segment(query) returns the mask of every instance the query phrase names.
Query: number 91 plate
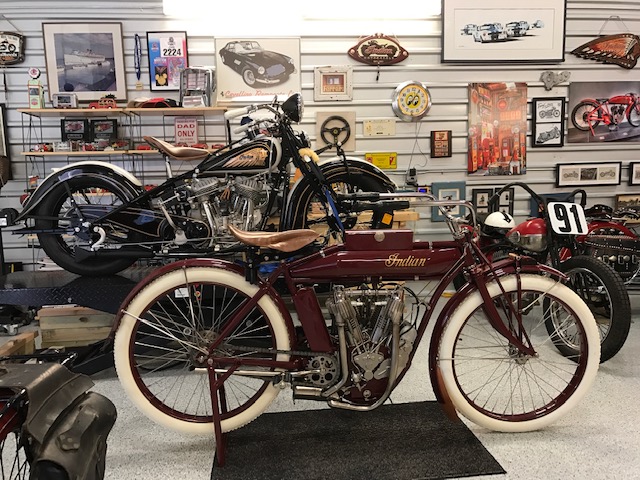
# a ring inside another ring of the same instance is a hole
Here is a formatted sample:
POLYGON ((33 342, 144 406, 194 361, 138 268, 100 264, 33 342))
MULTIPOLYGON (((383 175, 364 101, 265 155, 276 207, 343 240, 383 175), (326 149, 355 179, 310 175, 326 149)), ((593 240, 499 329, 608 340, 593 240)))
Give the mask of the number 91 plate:
POLYGON ((561 202, 550 202, 547 207, 552 229, 556 234, 565 235, 587 235, 588 229, 584 211, 581 205, 575 203, 561 202))

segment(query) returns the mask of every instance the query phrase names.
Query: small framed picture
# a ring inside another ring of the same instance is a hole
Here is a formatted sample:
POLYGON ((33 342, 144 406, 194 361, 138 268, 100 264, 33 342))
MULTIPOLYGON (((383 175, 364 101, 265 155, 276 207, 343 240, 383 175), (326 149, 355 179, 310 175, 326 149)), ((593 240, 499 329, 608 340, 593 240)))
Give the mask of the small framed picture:
POLYGON ((503 212, 513 216, 514 210, 514 187, 502 191, 498 200, 497 211, 503 212))
POLYGON ((640 213, 640 194, 633 193, 631 194, 621 194, 616 196, 615 208, 616 210, 627 209, 634 210, 640 213))
POLYGON ((621 183, 621 162, 603 162, 601 163, 582 163, 560 164, 556 164, 556 187, 569 186, 595 186, 618 185, 621 183))
POLYGON ((629 165, 629 185, 636 185, 640 184, 640 162, 631 162, 629 165))
POLYGON ((147 32, 147 39, 149 66, 150 84, 150 90, 155 91, 174 91, 180 89, 180 81, 181 73, 188 65, 187 42, 187 33, 184 31, 162 31, 160 32, 147 32))
POLYGON ((117 120, 113 119, 97 119, 91 121, 91 141, 102 140, 106 140, 113 141, 117 139, 117 120))
POLYGON ((482 214, 486 214, 490 213, 489 208, 489 200, 495 191, 491 188, 474 188, 472 191, 472 202, 476 208, 476 212, 482 214))
POLYGON ((452 130, 446 130, 444 131, 431 131, 430 153, 432 158, 438 158, 451 157, 452 155, 451 151, 452 139, 452 130))
POLYGON ((324 67, 314 67, 314 101, 348 101, 352 100, 352 66, 324 66, 324 67))
MULTIPOLYGON (((439 200, 465 200, 465 182, 434 182, 431 186, 431 193, 439 200)), ((445 221, 445 217, 439 207, 434 206, 432 209, 431 222, 441 222, 445 221)), ((458 206, 453 207, 445 207, 453 216, 463 214, 462 210, 464 210, 458 206)))
POLYGON ((82 119, 70 118, 70 119, 61 119, 61 138, 63 142, 70 140, 74 140, 91 141, 91 135, 89 127, 89 123, 87 119, 82 119))
POLYGON ((564 131, 565 101, 564 97, 555 97, 553 98, 543 97, 532 99, 532 147, 536 148, 553 147, 562 147, 564 144, 564 131))

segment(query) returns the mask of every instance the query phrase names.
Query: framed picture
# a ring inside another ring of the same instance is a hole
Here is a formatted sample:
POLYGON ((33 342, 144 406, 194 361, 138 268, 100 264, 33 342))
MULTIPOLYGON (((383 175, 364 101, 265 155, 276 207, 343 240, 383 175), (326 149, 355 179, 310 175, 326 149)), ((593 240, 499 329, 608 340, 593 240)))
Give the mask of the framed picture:
POLYGON ((113 141, 117 139, 117 119, 95 119, 90 122, 91 137, 91 141, 106 140, 113 141))
POLYGON ((314 101, 348 101, 352 100, 352 66, 340 66, 336 67, 327 66, 323 67, 314 67, 314 101))
MULTIPOLYGON (((465 182, 434 182, 431 186, 431 193, 439 200, 465 200, 465 182)), ((440 207, 432 207, 431 222, 443 222, 445 217, 440 210, 440 207)), ((461 215, 463 209, 458 206, 448 208, 452 215, 461 215)))
POLYGON ((599 162, 597 163, 582 163, 560 164, 556 164, 556 187, 569 186, 594 186, 617 185, 621 184, 621 162, 599 162))
POLYGON ((10 160, 10 153, 7 130, 6 119, 6 104, 0 104, 0 187, 2 187, 7 181, 12 179, 11 165, 10 160))
POLYGON ((513 216, 514 212, 514 193, 515 189, 513 187, 505 190, 501 193, 498 200, 497 211, 503 212, 513 216))
POLYGON ((480 214, 486 214, 490 213, 489 206, 489 200, 492 196, 495 191, 491 188, 473 188, 472 191, 472 202, 476 208, 476 212, 480 214))
POLYGON ((616 196, 615 210, 628 209, 634 210, 640 213, 640 193, 634 193, 630 194, 620 194, 616 196))
POLYGON ((126 87, 121 23, 42 23, 43 31, 47 72, 49 99, 53 93, 75 93, 80 101, 96 101, 106 94, 113 94, 119 100, 126 100, 127 91, 126 87))
POLYGON ((629 185, 636 185, 640 184, 640 162, 631 162, 629 165, 629 185))
POLYGON ((88 119, 76 118, 61 119, 61 138, 63 142, 71 140, 79 140, 87 142, 92 141, 91 134, 89 127, 89 123, 88 119))
POLYGON ((564 97, 555 97, 553 98, 541 97, 532 99, 532 147, 562 147, 564 144, 564 131, 565 101, 564 97))
POLYGON ((430 152, 430 156, 433 158, 440 158, 451 157, 452 134, 452 130, 446 130, 444 131, 431 131, 430 152))
POLYGON ((183 31, 164 31, 160 32, 147 32, 147 39, 149 66, 150 84, 151 91, 176 91, 180 89, 180 79, 181 71, 188 67, 187 39, 187 33, 183 31))
POLYGON ((487 0, 480 2, 473 0, 442 0, 442 63, 509 63, 516 62, 551 63, 564 61, 566 0, 538 0, 535 5, 507 0, 487 0))

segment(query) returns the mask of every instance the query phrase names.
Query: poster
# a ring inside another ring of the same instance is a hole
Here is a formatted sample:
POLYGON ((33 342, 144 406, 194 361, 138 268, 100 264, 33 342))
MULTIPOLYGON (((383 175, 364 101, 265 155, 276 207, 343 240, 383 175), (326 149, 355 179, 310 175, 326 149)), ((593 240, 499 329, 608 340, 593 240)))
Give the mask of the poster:
POLYGON ((149 65, 150 85, 151 91, 171 91, 180 89, 180 73, 188 66, 187 45, 187 36, 186 32, 147 32, 147 38, 149 65))

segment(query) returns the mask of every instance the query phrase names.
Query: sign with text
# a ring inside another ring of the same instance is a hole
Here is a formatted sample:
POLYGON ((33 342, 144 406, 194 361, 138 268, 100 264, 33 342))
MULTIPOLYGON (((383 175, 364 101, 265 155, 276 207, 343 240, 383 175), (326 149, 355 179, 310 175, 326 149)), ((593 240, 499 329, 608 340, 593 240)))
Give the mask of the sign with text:
POLYGON ((192 145, 198 143, 198 126, 197 117, 182 116, 178 117, 175 117, 174 126, 175 124, 175 144, 181 144, 192 145))
POLYGON ((375 153, 365 153, 365 159, 369 162, 378 167, 382 169, 397 169, 397 152, 377 152, 375 153))

